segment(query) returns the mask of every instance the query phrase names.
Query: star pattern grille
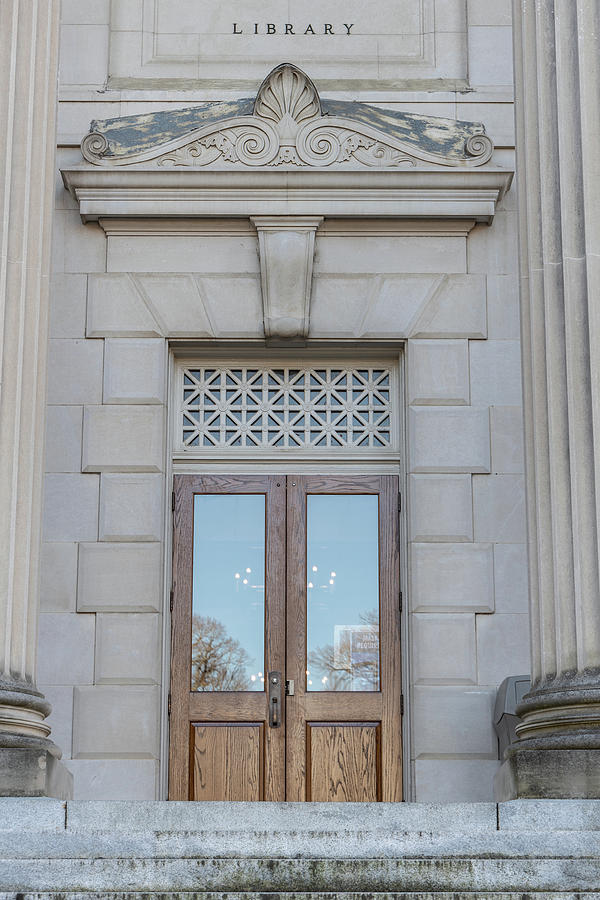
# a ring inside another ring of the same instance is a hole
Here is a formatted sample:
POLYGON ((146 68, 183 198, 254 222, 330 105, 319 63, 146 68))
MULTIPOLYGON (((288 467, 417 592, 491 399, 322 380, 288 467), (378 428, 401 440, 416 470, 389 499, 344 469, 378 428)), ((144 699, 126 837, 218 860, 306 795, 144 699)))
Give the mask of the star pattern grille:
POLYGON ((190 367, 183 370, 182 449, 219 448, 369 449, 388 448, 392 445, 391 410, 391 371, 385 368, 303 367, 258 368, 241 366, 228 368, 206 367, 190 367))

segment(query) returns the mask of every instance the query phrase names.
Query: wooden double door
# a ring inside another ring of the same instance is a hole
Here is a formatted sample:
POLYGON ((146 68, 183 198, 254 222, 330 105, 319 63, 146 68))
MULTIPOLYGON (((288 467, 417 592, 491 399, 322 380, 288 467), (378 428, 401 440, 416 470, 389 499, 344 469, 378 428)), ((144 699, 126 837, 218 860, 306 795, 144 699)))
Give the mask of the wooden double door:
POLYGON ((179 476, 174 478, 174 552, 170 710, 170 800, 396 801, 402 799, 400 614, 398 531, 398 479, 394 476, 179 476))

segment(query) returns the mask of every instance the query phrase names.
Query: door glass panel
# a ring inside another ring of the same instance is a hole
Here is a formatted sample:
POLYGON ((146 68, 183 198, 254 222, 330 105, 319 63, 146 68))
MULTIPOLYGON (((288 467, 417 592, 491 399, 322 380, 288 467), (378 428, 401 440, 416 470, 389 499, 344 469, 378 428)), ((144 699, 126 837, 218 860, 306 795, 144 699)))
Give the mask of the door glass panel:
POLYGON ((313 494, 307 497, 307 691, 379 691, 379 559, 378 536, 378 495, 339 495, 313 494))
POLYGON ((192 691, 264 691, 265 575, 265 496, 261 494, 197 494, 194 498, 192 633, 192 666, 191 687, 192 691))

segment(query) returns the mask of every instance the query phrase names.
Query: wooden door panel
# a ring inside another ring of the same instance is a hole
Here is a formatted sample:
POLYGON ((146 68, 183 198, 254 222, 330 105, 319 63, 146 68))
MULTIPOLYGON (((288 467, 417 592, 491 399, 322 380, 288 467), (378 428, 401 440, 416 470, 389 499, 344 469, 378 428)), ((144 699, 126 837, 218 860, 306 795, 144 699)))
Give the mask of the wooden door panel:
POLYGON ((193 723, 191 727, 191 755, 192 781, 190 799, 212 801, 256 801, 264 799, 264 723, 238 723, 193 723))
POLYGON ((383 713, 383 698, 380 692, 369 693, 365 692, 325 692, 321 693, 306 693, 300 701, 304 716, 308 720, 329 722, 346 720, 355 721, 381 721, 383 713))
POLYGON ((263 494, 265 498, 265 649, 264 672, 285 670, 285 479, 268 476, 203 476, 179 475, 174 478, 174 517, 171 697, 169 776, 169 799, 251 799, 285 800, 285 714, 280 728, 268 727, 268 703, 266 691, 191 690, 191 650, 193 585, 194 497, 199 494, 263 494), (225 757, 233 761, 234 772, 225 772, 220 760, 225 757))
POLYGON ((239 721, 248 722, 261 721, 265 719, 265 695, 261 692, 254 693, 238 692, 221 692, 217 694, 190 693, 189 704, 189 719, 210 722, 228 722, 239 721), (210 699, 207 703, 207 695, 210 699))
POLYGON ((286 798, 294 801, 343 799, 396 801, 402 799, 401 697, 398 516, 398 479, 393 476, 328 477, 320 476, 288 476, 288 551, 287 589, 288 625, 287 677, 295 680, 295 695, 287 700, 286 798), (380 673, 379 690, 367 691, 338 690, 324 691, 309 689, 307 671, 307 585, 310 574, 307 570, 307 500, 311 494, 376 494, 378 499, 379 619, 380 673))
POLYGON ((330 801, 373 802, 381 799, 381 777, 380 724, 359 722, 318 723, 308 722, 306 746, 307 752, 306 768, 307 776, 306 799, 310 801, 330 801))

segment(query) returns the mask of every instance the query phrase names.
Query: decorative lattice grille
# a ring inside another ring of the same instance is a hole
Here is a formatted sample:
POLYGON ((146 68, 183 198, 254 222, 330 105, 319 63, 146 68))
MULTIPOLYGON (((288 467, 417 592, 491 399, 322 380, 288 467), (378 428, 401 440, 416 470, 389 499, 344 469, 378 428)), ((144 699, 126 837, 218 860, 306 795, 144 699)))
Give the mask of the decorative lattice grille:
POLYGON ((379 449, 392 447, 391 370, 383 368, 347 368, 342 366, 261 368, 248 366, 226 368, 208 367, 187 367, 183 370, 182 449, 207 448, 282 448, 305 449, 316 448, 379 449))

